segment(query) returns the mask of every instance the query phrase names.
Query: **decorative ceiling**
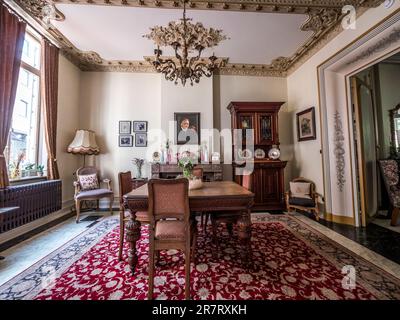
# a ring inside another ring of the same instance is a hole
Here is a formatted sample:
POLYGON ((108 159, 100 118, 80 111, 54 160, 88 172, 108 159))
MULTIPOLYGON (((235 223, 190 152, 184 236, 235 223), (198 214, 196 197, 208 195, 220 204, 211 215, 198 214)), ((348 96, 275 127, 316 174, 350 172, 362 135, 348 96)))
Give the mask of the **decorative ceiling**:
MULTIPOLYGON (((213 49, 217 56, 229 58, 227 65, 219 70, 219 74, 251 75, 260 76, 285 76, 293 71, 342 29, 341 22, 349 12, 342 11, 343 5, 352 5, 360 15, 369 8, 379 6, 384 0, 203 0, 193 0, 188 3, 188 16, 196 22, 202 22, 205 26, 221 29, 231 38, 213 49)), ((181 17, 183 2, 175 0, 18 0, 4 0, 7 4, 25 18, 31 19, 42 28, 41 32, 59 47, 62 53, 83 71, 155 72, 151 62, 154 47, 152 43, 141 36, 155 25, 162 25, 181 17), (55 5, 56 11, 49 24, 43 15, 49 3, 55 5)))

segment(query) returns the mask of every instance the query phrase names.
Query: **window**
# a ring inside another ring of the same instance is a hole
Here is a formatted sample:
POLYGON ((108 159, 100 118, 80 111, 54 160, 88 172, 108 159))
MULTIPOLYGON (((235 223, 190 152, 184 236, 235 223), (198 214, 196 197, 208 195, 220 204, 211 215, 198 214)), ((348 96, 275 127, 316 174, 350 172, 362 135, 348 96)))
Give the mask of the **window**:
POLYGON ((9 170, 9 176, 11 180, 15 180, 26 177, 38 175, 36 169, 38 164, 45 163, 45 150, 43 150, 43 127, 41 122, 40 93, 40 61, 41 47, 38 38, 27 32, 25 37, 18 83, 10 133, 8 142, 5 154, 9 170))

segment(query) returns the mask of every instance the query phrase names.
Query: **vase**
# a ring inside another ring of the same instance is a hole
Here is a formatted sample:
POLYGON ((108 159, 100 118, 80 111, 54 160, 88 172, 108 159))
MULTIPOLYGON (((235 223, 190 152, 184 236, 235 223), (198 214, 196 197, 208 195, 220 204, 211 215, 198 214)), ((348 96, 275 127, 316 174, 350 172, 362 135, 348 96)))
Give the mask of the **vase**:
POLYGON ((203 185, 202 179, 196 178, 191 178, 193 179, 189 179, 189 190, 193 190, 200 189, 204 186, 203 185))
POLYGON ((142 168, 141 167, 137 167, 137 177, 135 178, 140 179, 142 178, 142 168))

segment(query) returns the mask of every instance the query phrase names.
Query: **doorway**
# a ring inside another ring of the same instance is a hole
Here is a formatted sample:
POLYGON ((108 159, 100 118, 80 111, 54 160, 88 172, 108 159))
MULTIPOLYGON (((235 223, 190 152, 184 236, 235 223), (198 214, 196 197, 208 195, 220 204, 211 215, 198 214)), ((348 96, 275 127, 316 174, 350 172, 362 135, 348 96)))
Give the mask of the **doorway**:
MULTIPOLYGON (((389 201, 379 168, 378 161, 382 159, 387 159, 392 156, 393 146, 397 141, 392 138, 397 136, 395 131, 397 122, 393 123, 390 110, 400 104, 400 92, 398 88, 400 81, 400 52, 390 57, 351 76, 350 82, 354 147, 355 153, 355 165, 356 185, 359 208, 357 214, 363 227, 378 219, 390 219, 391 213, 389 201)), ((381 225, 386 223, 377 223, 381 225)))

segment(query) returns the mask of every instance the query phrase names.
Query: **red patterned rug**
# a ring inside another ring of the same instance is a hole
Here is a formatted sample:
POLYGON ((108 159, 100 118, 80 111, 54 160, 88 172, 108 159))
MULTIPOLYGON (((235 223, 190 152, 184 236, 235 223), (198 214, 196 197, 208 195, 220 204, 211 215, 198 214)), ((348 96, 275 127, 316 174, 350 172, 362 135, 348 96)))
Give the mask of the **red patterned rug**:
MULTIPOLYGON (((326 299, 400 299, 400 281, 369 262, 357 256, 293 217, 286 215, 277 216, 257 215, 253 217, 252 234, 252 269, 247 269, 242 266, 240 247, 237 246, 237 239, 229 237, 225 228, 221 227, 220 231, 219 258, 213 260, 212 253, 215 248, 211 242, 210 231, 206 234, 199 230, 196 254, 196 265, 192 264, 191 281, 191 295, 193 299, 326 299), (355 271, 355 284, 349 286, 341 269, 346 265, 353 266, 355 271)), ((119 233, 118 222, 114 217, 103 220, 86 232, 71 241, 21 274, 0 287, 0 299, 62 299, 97 300, 146 299, 148 278, 148 251, 147 226, 142 226, 142 237, 138 244, 139 260, 135 275, 131 274, 126 260, 121 262, 117 259, 119 233)), ((156 267, 155 286, 154 295, 155 299, 184 299, 184 257, 179 251, 170 250, 161 253, 160 265, 156 267)))

